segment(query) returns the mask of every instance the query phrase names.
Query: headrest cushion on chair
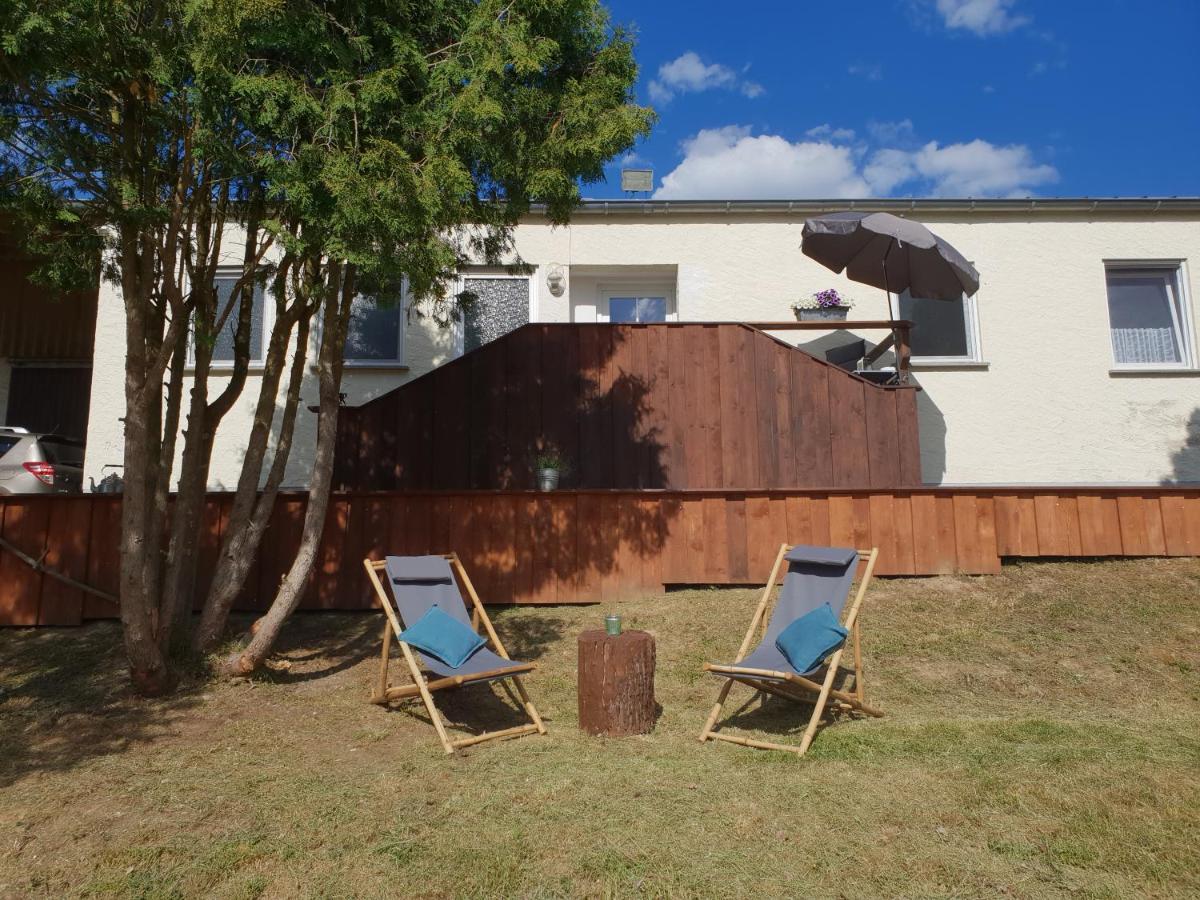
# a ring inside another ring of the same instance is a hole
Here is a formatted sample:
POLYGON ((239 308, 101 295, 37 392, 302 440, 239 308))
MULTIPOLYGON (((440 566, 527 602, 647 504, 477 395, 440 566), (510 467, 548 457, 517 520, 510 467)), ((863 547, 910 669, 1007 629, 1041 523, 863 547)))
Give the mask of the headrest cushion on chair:
POLYGON ((395 557, 389 569, 394 584, 437 584, 450 583, 452 579, 448 561, 443 556, 431 556, 395 557))
POLYGON ((855 560, 857 553, 856 549, 797 545, 784 556, 789 562, 835 566, 846 566, 855 560))

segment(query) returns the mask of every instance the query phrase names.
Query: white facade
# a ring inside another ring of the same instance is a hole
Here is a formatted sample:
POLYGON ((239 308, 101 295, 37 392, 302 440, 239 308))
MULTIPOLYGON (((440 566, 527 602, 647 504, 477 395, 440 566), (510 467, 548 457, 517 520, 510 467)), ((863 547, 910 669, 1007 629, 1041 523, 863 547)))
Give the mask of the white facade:
MULTIPOLYGON (((890 209, 924 222, 974 262, 982 277, 969 337, 975 359, 913 364, 919 395, 923 477, 926 482, 954 484, 1157 484, 1169 481, 1200 482, 1200 374, 1195 303, 1200 291, 1200 201, 870 201, 857 207, 890 209), (1185 344, 1181 365, 1121 367, 1115 357, 1107 272, 1121 266, 1153 266, 1177 274, 1175 335, 1185 344)), ((569 227, 555 228, 535 217, 517 228, 516 251, 535 270, 528 280, 532 321, 604 321, 611 296, 663 297, 670 320, 768 322, 792 319, 789 301, 831 286, 857 300, 851 319, 887 319, 884 292, 849 282, 799 253, 803 220, 816 213, 847 208, 848 203, 685 203, 596 201, 580 210, 569 227), (546 277, 561 270, 566 285, 555 297, 546 277)), ((121 460, 123 312, 114 288, 101 288, 86 472, 99 478, 101 465, 121 460)), ((349 405, 360 404, 457 356, 462 345, 462 327, 444 329, 413 311, 404 327, 402 360, 370 367, 347 367, 344 387, 349 405)), ((233 488, 258 391, 254 376, 219 430, 211 478, 213 489, 233 488)), ((306 483, 316 416, 302 412, 287 482, 297 487, 306 483)), ((814 332, 780 331, 777 336, 794 343, 813 342, 814 332)), ((315 378, 301 392, 306 404, 316 402, 315 378)), ((860 337, 880 341, 883 332, 863 332, 860 337)))

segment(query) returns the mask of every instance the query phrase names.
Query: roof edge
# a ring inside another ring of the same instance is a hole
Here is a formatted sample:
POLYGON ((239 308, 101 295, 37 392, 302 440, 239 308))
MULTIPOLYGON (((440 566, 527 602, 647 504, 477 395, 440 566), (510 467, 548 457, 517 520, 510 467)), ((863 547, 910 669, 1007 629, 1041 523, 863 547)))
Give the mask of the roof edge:
MULTIPOLYGON (((731 213, 750 214, 805 214, 852 210, 883 211, 901 214, 908 211, 970 213, 1023 212, 1046 213, 1200 213, 1200 196, 1182 197, 1064 197, 1001 199, 994 198, 916 199, 861 198, 855 199, 735 200, 584 199, 575 210, 575 214, 624 215, 731 213)), ((530 214, 539 215, 545 212, 544 205, 534 204, 530 214)))

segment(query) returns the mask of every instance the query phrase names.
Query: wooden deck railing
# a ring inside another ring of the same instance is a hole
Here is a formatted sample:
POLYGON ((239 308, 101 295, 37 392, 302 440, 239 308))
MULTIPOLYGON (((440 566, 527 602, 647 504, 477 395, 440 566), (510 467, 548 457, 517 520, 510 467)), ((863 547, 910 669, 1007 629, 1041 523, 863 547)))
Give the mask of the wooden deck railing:
POLYGON ((899 384, 907 384, 911 367, 911 329, 913 323, 909 320, 820 320, 814 321, 753 322, 747 324, 754 328, 765 331, 807 330, 818 331, 841 330, 886 330, 891 333, 867 354, 863 361, 869 366, 890 349, 894 353, 899 384))

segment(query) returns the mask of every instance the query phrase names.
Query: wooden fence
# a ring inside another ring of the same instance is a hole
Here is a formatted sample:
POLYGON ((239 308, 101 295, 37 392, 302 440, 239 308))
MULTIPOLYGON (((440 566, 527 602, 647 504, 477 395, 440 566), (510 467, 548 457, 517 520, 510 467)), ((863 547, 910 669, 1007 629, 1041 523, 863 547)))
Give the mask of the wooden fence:
POLYGON ((343 490, 508 490, 534 487, 533 450, 541 440, 559 446, 573 467, 564 486, 586 489, 806 489, 826 486, 888 489, 920 485, 920 453, 915 388, 877 386, 747 325, 732 323, 643 324, 528 324, 361 406, 342 410, 333 482, 343 490))
MULTIPOLYGON (((994 574, 1004 557, 1200 556, 1200 489, 1158 488, 1073 488, 965 488, 876 491, 619 491, 346 493, 334 497, 306 609, 366 609, 374 603, 359 561, 366 556, 458 551, 487 602, 556 603, 598 602, 651 592, 673 583, 752 584, 763 581, 780 542, 881 547, 878 575, 994 574)), ((115 595, 118 581, 119 496, 0 497, 0 538, 50 568, 115 595)), ((8 551, 0 550, 0 625, 68 625, 117 614, 114 605, 35 570, 8 551)), ((239 608, 259 610, 270 600, 298 542, 305 501, 303 493, 281 496, 239 608)), ((209 497, 200 571, 210 573, 232 497, 228 494, 209 497)))

